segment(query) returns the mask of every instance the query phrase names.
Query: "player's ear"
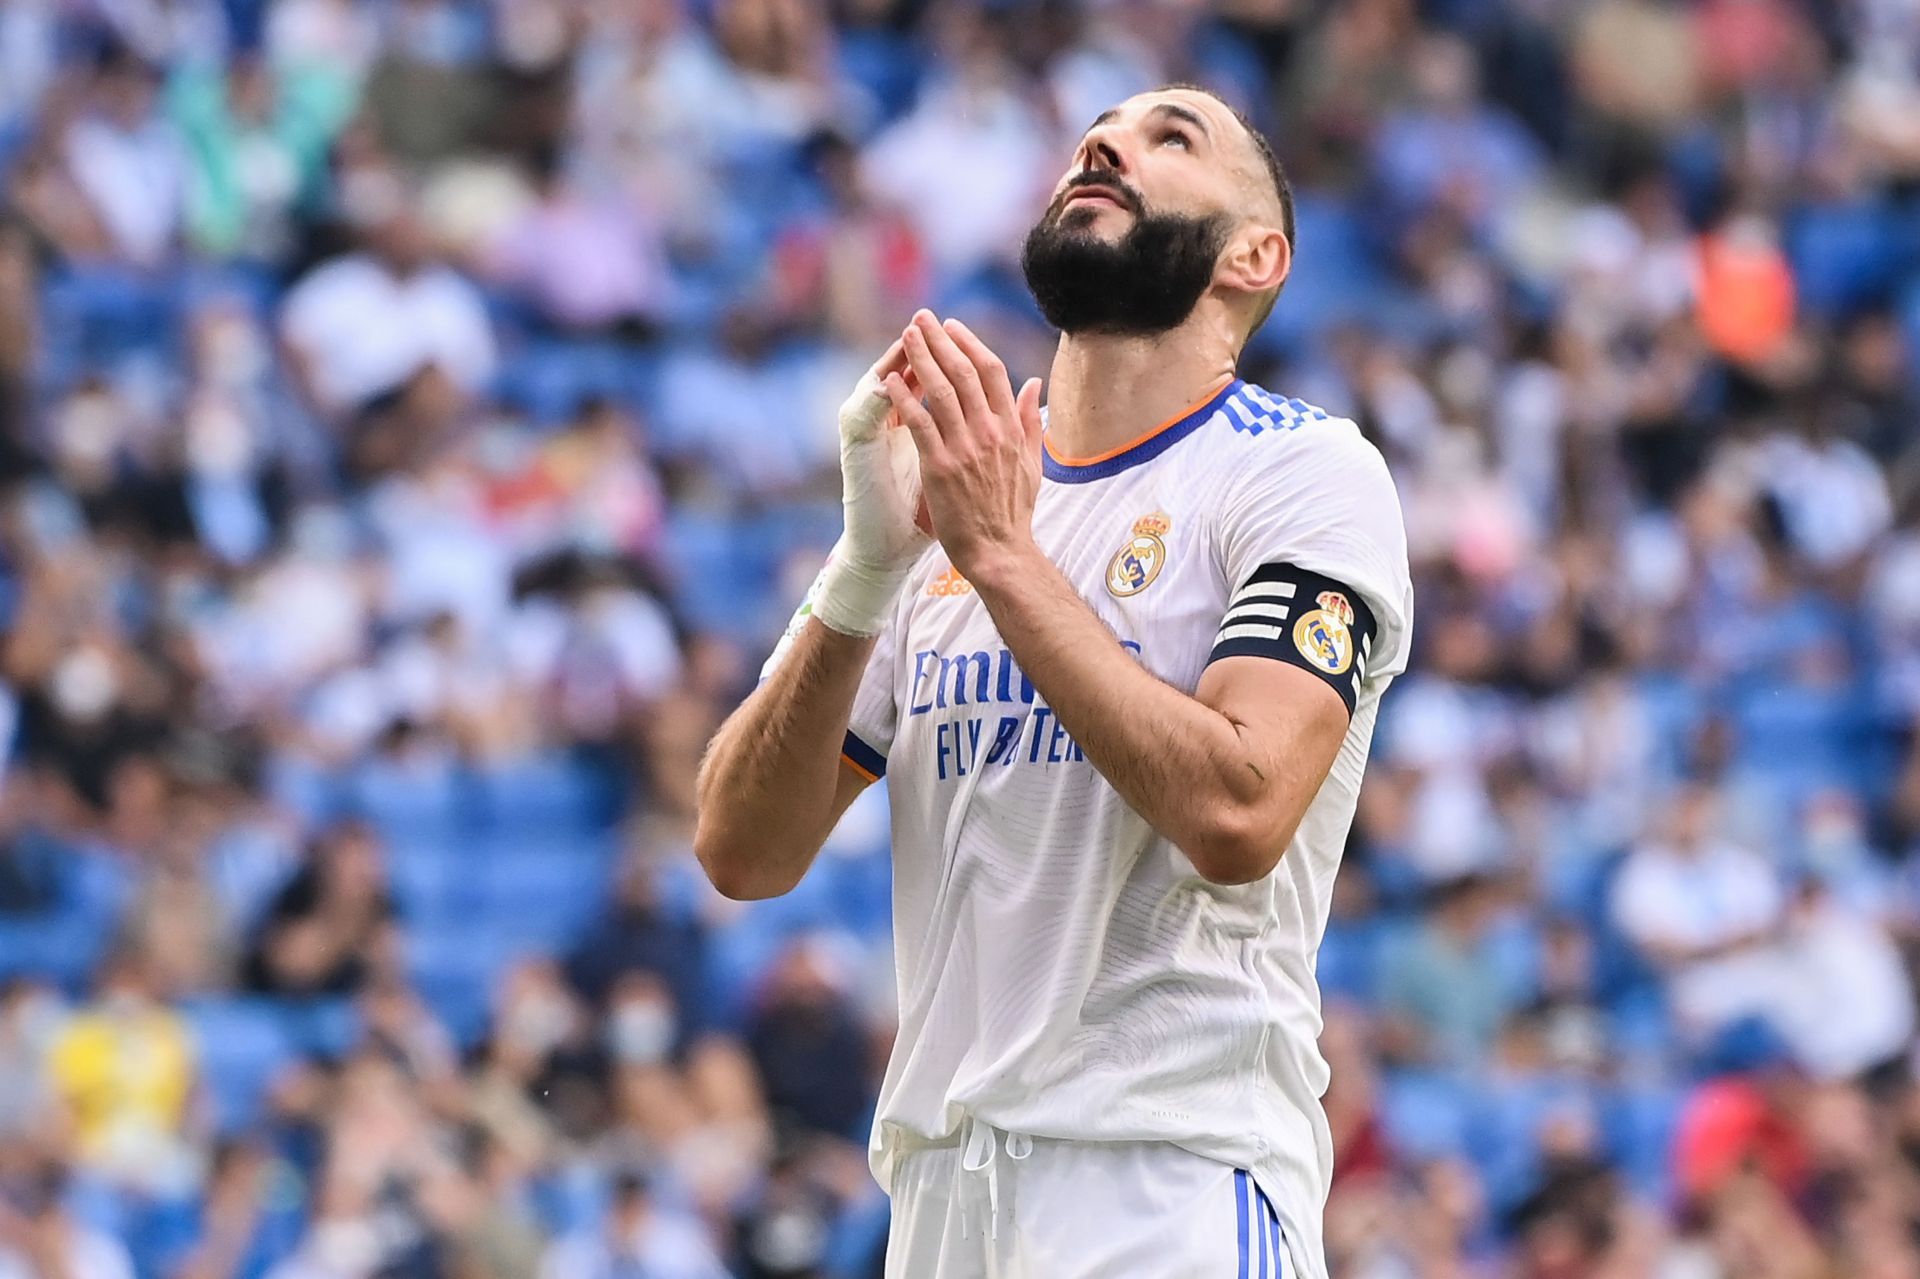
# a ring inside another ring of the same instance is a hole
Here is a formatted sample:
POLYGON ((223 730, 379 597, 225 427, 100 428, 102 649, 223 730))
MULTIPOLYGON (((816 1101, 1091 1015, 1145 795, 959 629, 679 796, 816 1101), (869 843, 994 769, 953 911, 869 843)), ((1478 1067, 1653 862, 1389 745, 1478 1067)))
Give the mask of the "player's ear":
POLYGON ((1248 222, 1232 240, 1220 267, 1221 281, 1238 290, 1253 294, 1265 294, 1278 289, 1285 281, 1291 271, 1291 248, 1283 232, 1276 228, 1248 222))

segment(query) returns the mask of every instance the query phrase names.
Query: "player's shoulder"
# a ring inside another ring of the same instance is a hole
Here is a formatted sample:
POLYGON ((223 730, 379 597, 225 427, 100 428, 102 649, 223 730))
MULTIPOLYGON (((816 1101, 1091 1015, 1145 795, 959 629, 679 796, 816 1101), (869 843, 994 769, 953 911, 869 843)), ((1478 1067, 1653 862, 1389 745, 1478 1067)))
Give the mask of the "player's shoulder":
POLYGON ((1369 475, 1389 482, 1384 457, 1353 420, 1293 396, 1285 395, 1241 379, 1231 387, 1216 414, 1216 445, 1213 452, 1227 472, 1245 477, 1284 473, 1296 476, 1329 472, 1344 476, 1369 475))

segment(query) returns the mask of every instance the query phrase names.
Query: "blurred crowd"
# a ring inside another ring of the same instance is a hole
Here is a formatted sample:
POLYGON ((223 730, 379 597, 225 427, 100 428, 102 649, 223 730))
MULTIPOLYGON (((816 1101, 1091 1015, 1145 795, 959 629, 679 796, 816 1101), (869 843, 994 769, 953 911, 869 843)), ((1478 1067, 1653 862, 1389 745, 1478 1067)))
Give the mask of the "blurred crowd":
POLYGON ((832 406, 917 304, 966 318, 1021 376, 1044 372, 1051 347, 1012 258, 1082 128, 1127 93, 1176 79, 1209 85, 1266 129, 1299 190, 1297 271, 1242 373, 1357 419, 1388 456, 1407 510, 1420 612, 1413 669, 1389 696, 1321 961, 1338 1160, 1328 1239, 1339 1279, 1920 1279, 1920 1109, 1913 988, 1920 924, 1920 7, 1903 0, 0 0, 0 1279, 851 1279, 879 1274, 887 1205, 863 1169, 864 1130, 893 1027, 884 795, 865 795, 795 895, 745 906, 714 895, 689 857, 694 768, 838 529, 832 406))

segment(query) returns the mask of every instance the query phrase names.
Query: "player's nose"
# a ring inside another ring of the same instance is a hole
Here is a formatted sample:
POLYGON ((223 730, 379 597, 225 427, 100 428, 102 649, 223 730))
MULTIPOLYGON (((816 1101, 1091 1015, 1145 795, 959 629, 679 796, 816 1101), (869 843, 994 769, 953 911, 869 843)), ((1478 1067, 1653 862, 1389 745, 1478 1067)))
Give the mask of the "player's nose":
POLYGON ((1116 130, 1108 123, 1091 128, 1083 138, 1075 156, 1080 172, 1105 171, 1124 176, 1128 170, 1128 164, 1116 130))

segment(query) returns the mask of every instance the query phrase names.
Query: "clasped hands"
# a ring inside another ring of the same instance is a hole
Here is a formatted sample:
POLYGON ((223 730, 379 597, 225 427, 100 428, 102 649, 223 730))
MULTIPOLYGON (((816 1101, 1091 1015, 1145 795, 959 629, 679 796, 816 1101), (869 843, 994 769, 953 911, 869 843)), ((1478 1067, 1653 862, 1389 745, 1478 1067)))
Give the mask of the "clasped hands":
POLYGON ((1040 378, 1027 379, 1016 395, 1003 362, 960 320, 941 322, 929 311, 921 310, 876 370, 897 421, 910 433, 918 458, 922 526, 938 539, 954 567, 969 578, 992 571, 998 561, 1032 546, 1032 520, 1041 478, 1040 378))
POLYGON ((1006 568, 1016 571, 1021 554, 1034 550, 1031 525, 1041 477, 1040 380, 1030 378, 1015 395, 1003 363, 964 324, 921 310, 861 381, 838 415, 846 529, 816 589, 811 610, 828 628, 864 637, 879 632, 903 583, 931 537, 938 539, 955 569, 977 584, 1006 568))

